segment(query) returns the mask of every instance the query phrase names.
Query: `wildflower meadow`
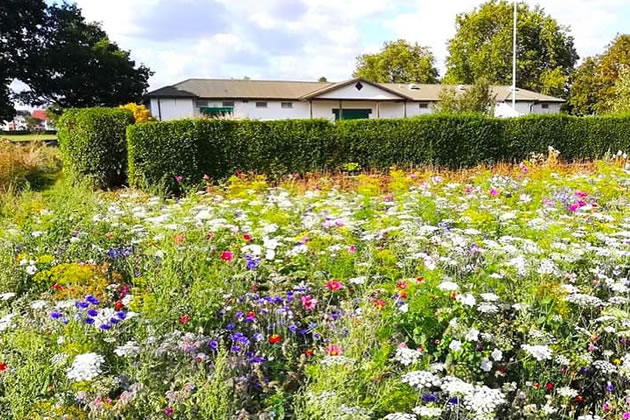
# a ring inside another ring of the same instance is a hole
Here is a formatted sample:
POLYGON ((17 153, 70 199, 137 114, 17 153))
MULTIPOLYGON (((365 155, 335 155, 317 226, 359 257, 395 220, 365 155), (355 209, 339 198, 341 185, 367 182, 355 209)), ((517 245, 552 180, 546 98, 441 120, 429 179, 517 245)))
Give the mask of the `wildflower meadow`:
POLYGON ((222 184, 181 185, 182 196, 170 197, 125 189, 105 193, 62 180, 43 193, 29 191, 2 199, 0 218, 0 411, 2 419, 290 419, 402 420, 431 419, 630 419, 630 166, 622 153, 601 161, 563 166, 552 152, 550 158, 464 171, 405 171, 393 169, 387 174, 327 174, 306 178, 289 177, 274 183, 258 176, 238 174, 222 184))

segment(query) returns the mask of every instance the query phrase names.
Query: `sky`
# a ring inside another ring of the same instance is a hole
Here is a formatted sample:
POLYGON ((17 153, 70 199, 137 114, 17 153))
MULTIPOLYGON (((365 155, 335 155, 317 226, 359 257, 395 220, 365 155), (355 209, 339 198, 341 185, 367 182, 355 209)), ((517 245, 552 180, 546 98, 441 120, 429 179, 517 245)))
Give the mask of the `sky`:
MULTIPOLYGON (((193 77, 270 79, 275 80, 316 80, 323 75, 332 82, 351 78, 357 54, 378 52, 384 42, 401 38, 430 47, 436 56, 438 67, 443 74, 447 42, 455 33, 455 18, 458 13, 472 11, 482 0, 171 0, 75 0, 88 20, 100 22, 112 40, 125 50, 130 50, 133 59, 150 67, 155 73, 150 80, 151 90, 193 77)), ((525 0, 532 5, 539 4, 562 25, 570 26, 577 50, 581 57, 600 53, 616 34, 630 32, 630 1, 623 0, 525 0)))

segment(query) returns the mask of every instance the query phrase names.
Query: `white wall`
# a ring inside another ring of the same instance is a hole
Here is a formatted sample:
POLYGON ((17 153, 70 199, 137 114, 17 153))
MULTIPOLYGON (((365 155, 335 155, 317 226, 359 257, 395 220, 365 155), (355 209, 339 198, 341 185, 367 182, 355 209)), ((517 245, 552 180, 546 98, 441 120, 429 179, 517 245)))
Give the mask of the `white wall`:
POLYGON ((160 98, 158 103, 158 99, 152 97, 150 105, 151 113, 156 119, 166 120, 170 120, 187 118, 191 118, 195 116, 194 105, 194 100, 190 98, 160 98))
POLYGON ((360 91, 356 87, 356 83, 352 83, 348 85, 317 96, 320 99, 354 99, 377 100, 388 100, 401 99, 401 97, 365 82, 361 82, 362 87, 360 91))
MULTIPOLYGON (((160 103, 162 120, 167 120, 197 117, 201 116, 200 106, 217 107, 222 107, 225 101, 234 102, 234 117, 239 118, 266 120, 289 119, 310 119, 310 109, 309 102, 303 101, 288 101, 222 100, 197 101, 183 98, 179 99, 161 98, 160 103), (281 102, 292 102, 292 108, 282 108, 281 102), (267 102, 267 107, 257 107, 255 102, 267 102)), ((339 100, 313 100, 313 118, 322 118, 334 121, 335 117, 332 110, 339 108, 339 100)), ((536 104, 532 106, 532 102, 521 102, 516 103, 517 115, 557 113, 560 109, 560 104, 550 103, 548 109, 543 109, 541 104, 536 104)), ((405 102, 401 101, 387 101, 380 103, 380 118, 403 118, 405 102)), ((371 109, 370 119, 378 118, 376 101, 344 100, 342 104, 342 109, 371 109)), ((435 108, 435 103, 429 103, 427 108, 420 108, 420 102, 407 101, 406 105, 407 109, 407 117, 411 117, 433 113, 435 108)), ((495 115, 499 117, 508 117, 515 116, 510 103, 502 102, 495 107, 495 115)), ((158 119, 158 112, 157 99, 152 98, 150 105, 152 115, 158 119)), ((362 91, 371 87, 364 84, 362 91)))

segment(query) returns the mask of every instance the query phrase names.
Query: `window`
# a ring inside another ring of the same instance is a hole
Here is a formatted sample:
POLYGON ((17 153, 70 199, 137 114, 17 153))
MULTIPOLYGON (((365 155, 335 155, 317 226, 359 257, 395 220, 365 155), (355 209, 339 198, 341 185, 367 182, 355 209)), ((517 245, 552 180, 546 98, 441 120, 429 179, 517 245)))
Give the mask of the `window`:
POLYGON ((542 104, 542 109, 547 109, 549 108, 549 104, 542 104))
POLYGON ((256 108, 267 108, 267 102, 256 102, 256 108))
POLYGON ((234 107, 235 103, 234 101, 223 101, 222 106, 225 107, 234 107))
POLYGON ((429 104, 425 102, 421 103, 419 103, 419 108, 422 109, 427 109, 429 108, 429 104))
POLYGON ((357 82, 355 86, 356 89, 360 91, 363 87, 363 86, 361 82, 357 82))
POLYGON ((281 104, 281 108, 288 109, 292 109, 293 107, 293 103, 291 102, 282 102, 281 104))
POLYGON ((201 108, 202 107, 207 107, 208 105, 208 101, 206 100, 197 100, 196 103, 197 107, 201 108))

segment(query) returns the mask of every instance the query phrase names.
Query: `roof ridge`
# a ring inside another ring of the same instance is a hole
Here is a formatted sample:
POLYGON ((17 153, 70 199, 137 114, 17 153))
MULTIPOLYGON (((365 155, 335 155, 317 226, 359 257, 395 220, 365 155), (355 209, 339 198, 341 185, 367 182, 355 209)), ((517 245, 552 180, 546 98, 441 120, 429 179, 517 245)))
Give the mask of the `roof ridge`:
POLYGON ((331 81, 323 82, 316 81, 298 80, 278 80, 256 79, 245 79, 223 78, 189 78, 170 86, 174 86, 185 82, 194 80, 203 81, 222 81, 245 82, 264 82, 287 83, 316 83, 325 84, 323 83, 331 84, 335 84, 340 82, 329 82, 331 81))

